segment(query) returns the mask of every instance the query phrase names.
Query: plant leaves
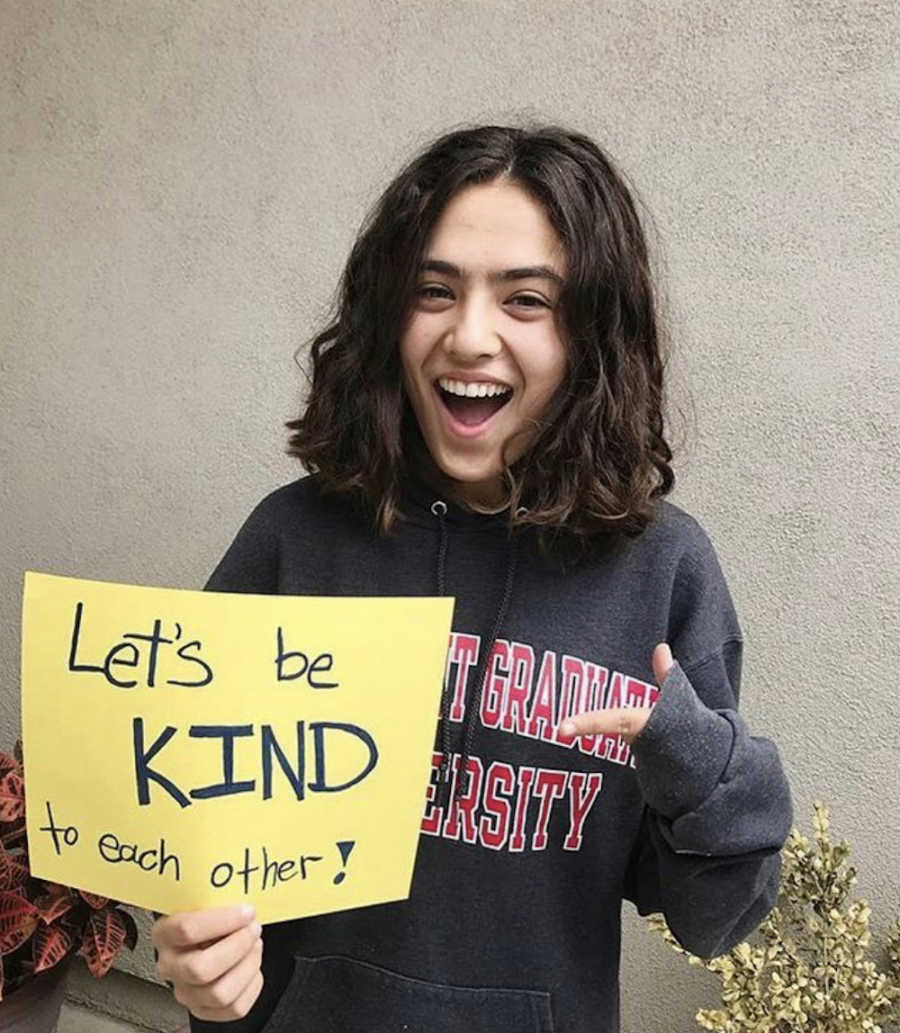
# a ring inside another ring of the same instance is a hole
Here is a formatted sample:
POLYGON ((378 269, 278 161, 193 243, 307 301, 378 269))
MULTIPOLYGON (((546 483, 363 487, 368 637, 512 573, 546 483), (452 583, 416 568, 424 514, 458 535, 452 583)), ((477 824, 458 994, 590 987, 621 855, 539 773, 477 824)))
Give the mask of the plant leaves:
POLYGON ((35 933, 33 942, 34 972, 38 973, 51 968, 63 960, 71 951, 74 944, 73 937, 59 926, 40 926, 35 933))
POLYGON ((50 925, 73 908, 77 899, 74 893, 68 888, 54 883, 50 883, 47 892, 35 898, 34 903, 38 910, 41 921, 46 925, 50 925))
POLYGON ((13 848, 21 845, 24 851, 24 856, 23 860, 27 860, 26 822, 24 814, 16 820, 5 824, 0 823, 0 840, 7 849, 13 848))
POLYGON ((109 908, 93 912, 89 917, 84 933, 84 940, 79 952, 85 959, 92 974, 99 979, 107 973, 119 951, 125 942, 127 931, 121 912, 109 908))
POLYGON ((37 909, 24 897, 19 892, 2 890, 0 894, 0 942, 4 941, 20 927, 32 918, 37 919, 37 909))
POLYGON ((2 985, 2 999, 6 999, 31 979, 33 975, 33 962, 29 956, 22 957, 20 954, 12 963, 6 962, 4 966, 2 985))
POLYGON ((23 817, 25 813, 24 780, 16 770, 9 770, 0 779, 0 822, 8 823, 23 817))
POLYGON ((19 766, 16 757, 4 751, 0 751, 0 777, 4 777, 7 772, 15 770, 19 766))
MULTIPOLYGON (((881 973, 865 954, 873 939, 869 925, 872 910, 866 899, 847 899, 857 872, 844 866, 850 851, 843 840, 835 846, 829 836, 828 808, 816 800, 814 843, 793 828, 782 850, 782 868, 779 901, 758 928, 763 945, 741 942, 725 956, 706 960, 689 956, 691 960, 720 975, 723 1010, 700 1009, 694 1017, 700 1026, 715 1033, 784 1033, 814 1029, 819 1033, 876 1033, 884 1027, 878 1021, 895 1013, 893 1002, 900 1000, 900 923, 888 973, 881 973)), ((666 924, 660 930, 669 944, 676 944, 666 924)))
POLYGON ((84 901, 88 903, 91 908, 96 911, 102 909, 107 906, 110 899, 81 890, 76 891, 84 901))
POLYGON ((32 935, 37 925, 38 919, 37 908, 18 890, 1 890, 0 895, 0 955, 7 954, 17 949, 32 935))
POLYGON ((0 956, 10 954, 23 945, 33 934, 38 926, 38 916, 34 914, 25 917, 7 932, 0 936, 0 956))
POLYGON ((25 885, 29 877, 29 870, 27 865, 19 858, 0 846, 0 890, 11 890, 25 885))

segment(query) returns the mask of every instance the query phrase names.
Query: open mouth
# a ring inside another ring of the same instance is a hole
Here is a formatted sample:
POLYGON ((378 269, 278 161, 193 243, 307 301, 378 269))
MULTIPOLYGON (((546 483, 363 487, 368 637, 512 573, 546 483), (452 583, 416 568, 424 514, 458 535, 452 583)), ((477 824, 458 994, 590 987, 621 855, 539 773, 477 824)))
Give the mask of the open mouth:
POLYGON ((435 389, 444 406, 455 421, 468 427, 477 427, 486 422, 508 403, 513 395, 513 389, 503 385, 487 383, 481 384, 466 384, 456 381, 448 381, 441 378, 441 382, 435 382, 435 389))

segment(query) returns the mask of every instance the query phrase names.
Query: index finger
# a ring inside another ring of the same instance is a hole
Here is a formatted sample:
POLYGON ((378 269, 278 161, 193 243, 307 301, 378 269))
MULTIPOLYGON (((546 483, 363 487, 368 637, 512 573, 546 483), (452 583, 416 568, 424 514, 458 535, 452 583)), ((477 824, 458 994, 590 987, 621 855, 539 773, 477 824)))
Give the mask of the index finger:
POLYGON ((152 940, 154 947, 164 946, 177 949, 193 948, 222 938, 249 924, 255 918, 255 911, 249 904, 205 909, 188 912, 182 912, 160 918, 153 925, 152 940))
POLYGON ((601 734, 621 736, 629 745, 644 730, 653 708, 643 707, 623 707, 591 711, 573 715, 562 722, 559 731, 566 736, 597 735, 601 734))

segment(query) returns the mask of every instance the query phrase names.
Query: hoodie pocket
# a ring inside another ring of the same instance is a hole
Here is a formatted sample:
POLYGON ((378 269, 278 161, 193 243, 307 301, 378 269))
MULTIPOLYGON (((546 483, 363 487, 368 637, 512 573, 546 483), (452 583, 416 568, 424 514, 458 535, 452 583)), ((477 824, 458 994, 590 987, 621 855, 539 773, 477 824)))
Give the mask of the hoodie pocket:
POLYGON ((544 991, 452 986, 408 977, 371 964, 340 956, 311 958, 297 955, 291 982, 261 1033, 554 1033, 549 993, 544 991))

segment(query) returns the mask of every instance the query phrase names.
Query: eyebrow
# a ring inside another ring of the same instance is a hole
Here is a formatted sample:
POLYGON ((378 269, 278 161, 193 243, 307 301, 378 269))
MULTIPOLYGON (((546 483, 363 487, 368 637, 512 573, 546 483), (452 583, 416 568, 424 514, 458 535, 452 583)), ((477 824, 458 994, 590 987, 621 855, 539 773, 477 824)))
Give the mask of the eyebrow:
MULTIPOLYGON (((514 268, 492 272, 488 274, 488 281, 492 283, 508 282, 523 279, 545 279, 561 287, 564 282, 563 277, 551 267, 546 265, 535 265, 514 268)), ((447 275, 460 279, 467 279, 470 274, 453 263, 437 259, 427 259, 420 264, 420 272, 430 271, 447 275)))

